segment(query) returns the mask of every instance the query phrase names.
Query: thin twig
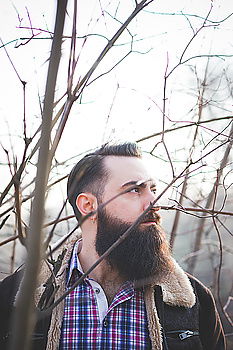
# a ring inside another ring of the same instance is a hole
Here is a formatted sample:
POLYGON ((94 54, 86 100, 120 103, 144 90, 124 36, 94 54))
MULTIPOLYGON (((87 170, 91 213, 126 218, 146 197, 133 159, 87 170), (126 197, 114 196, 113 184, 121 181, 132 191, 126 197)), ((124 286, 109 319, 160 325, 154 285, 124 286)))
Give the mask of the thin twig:
POLYGON ((228 323, 232 326, 233 326, 233 323, 226 313, 226 312, 222 303, 220 293, 220 285, 221 281, 220 280, 221 272, 223 261, 223 249, 221 235, 218 228, 214 216, 213 218, 213 222, 215 229, 216 230, 219 242, 219 253, 220 251, 219 258, 219 262, 217 278, 217 296, 219 304, 224 315, 228 323))
POLYGON ((195 126, 197 126, 208 123, 222 120, 233 119, 233 116, 224 116, 226 117, 215 118, 207 120, 196 122, 191 122, 188 124, 183 125, 176 127, 168 129, 165 129, 163 133, 163 131, 151 134, 151 135, 143 137, 143 138, 137 140, 136 142, 138 143, 149 139, 155 137, 162 135, 162 133, 166 134, 167 133, 179 130, 185 128, 195 126))

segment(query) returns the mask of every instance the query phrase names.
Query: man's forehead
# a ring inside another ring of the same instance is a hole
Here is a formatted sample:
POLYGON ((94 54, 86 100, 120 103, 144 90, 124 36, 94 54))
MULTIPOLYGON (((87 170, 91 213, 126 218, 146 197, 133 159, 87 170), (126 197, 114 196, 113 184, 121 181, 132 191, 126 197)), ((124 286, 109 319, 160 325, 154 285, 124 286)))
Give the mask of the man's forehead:
POLYGON ((145 182, 149 181, 154 182, 153 178, 153 174, 151 174, 150 170, 147 165, 143 158, 134 157, 112 156, 108 156, 105 160, 105 167, 109 174, 109 178, 113 179, 117 178, 121 185, 130 181, 135 182, 142 181, 140 182, 145 182))

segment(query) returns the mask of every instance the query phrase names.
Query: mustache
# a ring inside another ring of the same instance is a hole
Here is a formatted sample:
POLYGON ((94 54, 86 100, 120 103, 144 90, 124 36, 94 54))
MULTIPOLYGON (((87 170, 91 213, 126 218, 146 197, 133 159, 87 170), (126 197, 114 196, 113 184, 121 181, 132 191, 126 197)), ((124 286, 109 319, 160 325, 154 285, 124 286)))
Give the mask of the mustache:
POLYGON ((152 210, 148 212, 145 216, 142 222, 143 223, 151 222, 155 222, 156 224, 160 224, 161 222, 161 218, 160 214, 159 214, 156 212, 152 210))

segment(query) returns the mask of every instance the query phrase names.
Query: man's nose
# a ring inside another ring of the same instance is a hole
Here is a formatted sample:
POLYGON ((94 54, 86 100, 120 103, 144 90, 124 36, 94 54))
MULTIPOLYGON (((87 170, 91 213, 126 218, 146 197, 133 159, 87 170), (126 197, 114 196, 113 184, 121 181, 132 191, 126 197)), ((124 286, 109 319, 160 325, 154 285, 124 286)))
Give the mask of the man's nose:
POLYGON ((148 191, 148 194, 147 192, 145 198, 144 203, 143 210, 146 210, 150 204, 154 202, 156 198, 156 194, 154 192, 150 191, 148 191))

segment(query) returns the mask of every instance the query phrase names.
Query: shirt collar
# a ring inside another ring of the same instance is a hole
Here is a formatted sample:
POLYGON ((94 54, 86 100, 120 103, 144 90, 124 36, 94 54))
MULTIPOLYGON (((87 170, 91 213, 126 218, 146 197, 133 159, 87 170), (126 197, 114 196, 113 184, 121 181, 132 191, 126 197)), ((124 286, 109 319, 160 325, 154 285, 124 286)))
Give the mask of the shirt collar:
POLYGON ((79 252, 81 251, 82 245, 82 239, 80 239, 75 243, 71 257, 70 263, 68 271, 67 285, 68 284, 71 278, 73 271, 76 270, 81 274, 83 274, 84 273, 80 262, 78 256, 79 252))
MULTIPOLYGON (((70 264, 68 271, 67 285, 68 285, 72 276, 73 271, 78 271, 79 274, 82 275, 84 274, 78 255, 81 250, 82 246, 82 240, 81 238, 75 243, 71 257, 70 264)), ((130 281, 127 281, 122 285, 121 290, 127 290, 130 294, 133 293, 134 289, 134 283, 130 281)))

